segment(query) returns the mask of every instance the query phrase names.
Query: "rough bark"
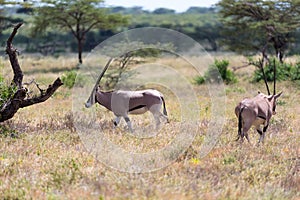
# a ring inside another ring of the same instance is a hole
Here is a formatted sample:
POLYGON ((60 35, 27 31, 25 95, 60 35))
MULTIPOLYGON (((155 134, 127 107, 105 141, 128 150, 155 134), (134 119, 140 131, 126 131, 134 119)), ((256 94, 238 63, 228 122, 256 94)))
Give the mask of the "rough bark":
POLYGON ((58 77, 46 90, 39 90, 41 91, 40 95, 35 97, 26 99, 27 90, 22 86, 23 77, 23 73, 19 64, 17 56, 17 49, 13 48, 12 42, 16 34, 18 29, 22 26, 21 22, 14 27, 13 31, 7 41, 6 53, 8 54, 11 65, 14 75, 12 82, 12 86, 13 85, 17 86, 17 90, 7 102, 2 105, 0 112, 0 122, 2 122, 12 118, 19 109, 39 103, 43 102, 53 95, 56 90, 63 84, 58 77))
POLYGON ((17 49, 13 48, 12 41, 16 34, 18 29, 21 27, 22 23, 18 23, 14 28, 13 31, 7 41, 6 53, 8 54, 13 71, 14 75, 13 82, 18 88, 19 89, 22 87, 23 75, 22 71, 17 58, 17 49))
POLYGON ((22 108, 33 105, 34 104, 40 103, 45 101, 54 94, 55 91, 63 84, 60 79, 61 78, 57 78, 52 85, 49 85, 46 91, 42 91, 40 95, 40 96, 28 99, 25 99, 21 102, 20 107, 21 108, 22 108))

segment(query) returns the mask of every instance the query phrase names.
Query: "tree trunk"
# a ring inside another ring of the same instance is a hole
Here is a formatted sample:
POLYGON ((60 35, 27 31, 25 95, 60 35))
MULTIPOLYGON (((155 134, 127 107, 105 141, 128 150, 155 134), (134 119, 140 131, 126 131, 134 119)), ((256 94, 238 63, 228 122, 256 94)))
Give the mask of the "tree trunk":
POLYGON ((10 56, 9 57, 13 71, 14 75, 13 79, 13 83, 19 88, 17 89, 21 89, 22 85, 23 78, 23 74, 17 58, 17 50, 13 48, 12 43, 12 41, 17 32, 17 30, 21 27, 22 23, 18 23, 20 24, 17 24, 13 30, 13 31, 7 41, 6 53, 10 56))
POLYGON ((56 79, 53 84, 48 86, 47 90, 42 90, 40 89, 41 94, 40 95, 33 98, 28 98, 26 99, 27 94, 27 90, 22 86, 23 76, 23 74, 17 58, 17 49, 13 48, 12 42, 14 37, 16 34, 18 29, 21 27, 22 23, 19 23, 19 24, 15 26, 13 31, 7 41, 7 44, 6 51, 9 56, 12 69, 13 69, 14 77, 12 82, 18 87, 18 89, 12 96, 9 100, 2 105, 1 104, 0 117, 0 122, 3 122, 13 117, 16 112, 21 108, 25 107, 42 102, 46 101, 50 96, 52 96, 55 91, 63 84, 59 78, 56 79))
POLYGON ((83 44, 83 39, 79 38, 77 38, 78 42, 78 59, 80 64, 82 64, 83 63, 82 58, 83 44))

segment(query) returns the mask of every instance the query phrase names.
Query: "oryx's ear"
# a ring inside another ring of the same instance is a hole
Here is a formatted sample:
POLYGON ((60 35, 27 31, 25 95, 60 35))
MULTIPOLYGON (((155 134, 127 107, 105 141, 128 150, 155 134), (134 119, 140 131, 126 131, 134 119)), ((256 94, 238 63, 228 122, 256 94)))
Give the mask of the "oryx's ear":
POLYGON ((274 96, 275 99, 279 98, 282 94, 283 92, 281 90, 281 92, 275 95, 274 96))

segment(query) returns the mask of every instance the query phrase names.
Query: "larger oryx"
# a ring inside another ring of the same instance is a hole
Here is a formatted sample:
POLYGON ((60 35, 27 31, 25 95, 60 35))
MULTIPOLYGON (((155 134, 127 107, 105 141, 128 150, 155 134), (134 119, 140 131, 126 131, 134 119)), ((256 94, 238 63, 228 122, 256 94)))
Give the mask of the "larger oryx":
POLYGON ((98 103, 114 113, 115 117, 114 122, 114 126, 117 126, 121 118, 123 117, 127 124, 130 131, 133 132, 132 126, 128 114, 142 114, 148 111, 152 113, 156 122, 156 128, 158 128, 160 123, 160 117, 164 118, 168 122, 169 122, 166 109, 165 102, 163 95, 159 91, 152 89, 143 90, 135 91, 127 91, 121 90, 106 92, 101 91, 98 85, 100 81, 106 70, 112 61, 112 58, 107 64, 96 82, 95 86, 88 101, 87 101, 85 105, 87 108, 90 107, 97 102, 98 103), (161 113, 161 109, 163 106, 163 113, 161 113))
POLYGON ((276 114, 276 100, 281 96, 282 92, 276 95, 275 85, 276 87, 276 73, 275 62, 274 64, 274 91, 272 96, 270 93, 266 78, 262 66, 261 67, 262 72, 268 93, 268 96, 258 91, 258 95, 253 98, 246 98, 240 102, 238 104, 235 109, 235 113, 238 119, 238 136, 237 140, 241 139, 242 143, 245 136, 249 143, 250 143, 248 134, 248 130, 254 125, 260 136, 258 143, 264 142, 264 138, 271 119, 272 115, 276 114), (263 125, 263 129, 261 129, 261 125, 263 125))

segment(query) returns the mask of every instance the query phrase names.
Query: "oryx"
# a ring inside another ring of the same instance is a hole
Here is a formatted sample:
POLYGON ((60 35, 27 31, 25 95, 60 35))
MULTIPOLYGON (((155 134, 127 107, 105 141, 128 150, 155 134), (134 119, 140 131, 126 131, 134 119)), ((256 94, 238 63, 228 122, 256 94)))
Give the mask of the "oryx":
POLYGON ((268 96, 258 91, 258 95, 253 98, 246 98, 240 102, 238 104, 235 108, 235 113, 238 119, 238 136, 237 140, 241 139, 243 143, 244 135, 250 144, 250 141, 247 133, 251 126, 255 126, 257 131, 260 135, 258 143, 264 142, 264 138, 271 119, 272 115, 276 114, 276 100, 281 96, 282 92, 276 95, 275 85, 276 87, 276 68, 274 62, 274 91, 272 96, 270 93, 266 78, 263 69, 263 62, 260 67, 262 71, 264 79, 268 93, 268 96), (261 125, 263 125, 263 129, 261 129, 261 125))
POLYGON ((148 111, 152 113, 156 122, 156 128, 158 128, 160 123, 160 117, 163 117, 168 122, 169 122, 166 109, 165 102, 163 95, 159 91, 152 89, 143 90, 135 91, 129 91, 121 90, 106 92, 101 91, 98 85, 100 81, 106 70, 112 61, 112 58, 105 67, 102 73, 98 79, 89 99, 85 105, 87 108, 90 107, 97 102, 98 103, 114 113, 115 117, 113 122, 115 127, 117 126, 120 121, 121 117, 123 117, 127 124, 130 131, 133 132, 132 126, 129 118, 127 114, 142 114, 148 111), (160 111, 163 105, 163 113, 160 111))
POLYGON ((241 138, 242 142, 244 135, 250 144, 250 141, 248 135, 248 131, 252 125, 256 127, 257 132, 260 134, 259 143, 264 141, 265 133, 267 130, 272 115, 276 114, 276 100, 281 96, 282 92, 278 94, 274 95, 266 95, 259 92, 259 94, 253 98, 246 98, 237 105, 235 109, 235 113, 238 118, 238 138, 237 140, 241 138), (261 125, 263 125, 263 129, 261 129, 261 125))

